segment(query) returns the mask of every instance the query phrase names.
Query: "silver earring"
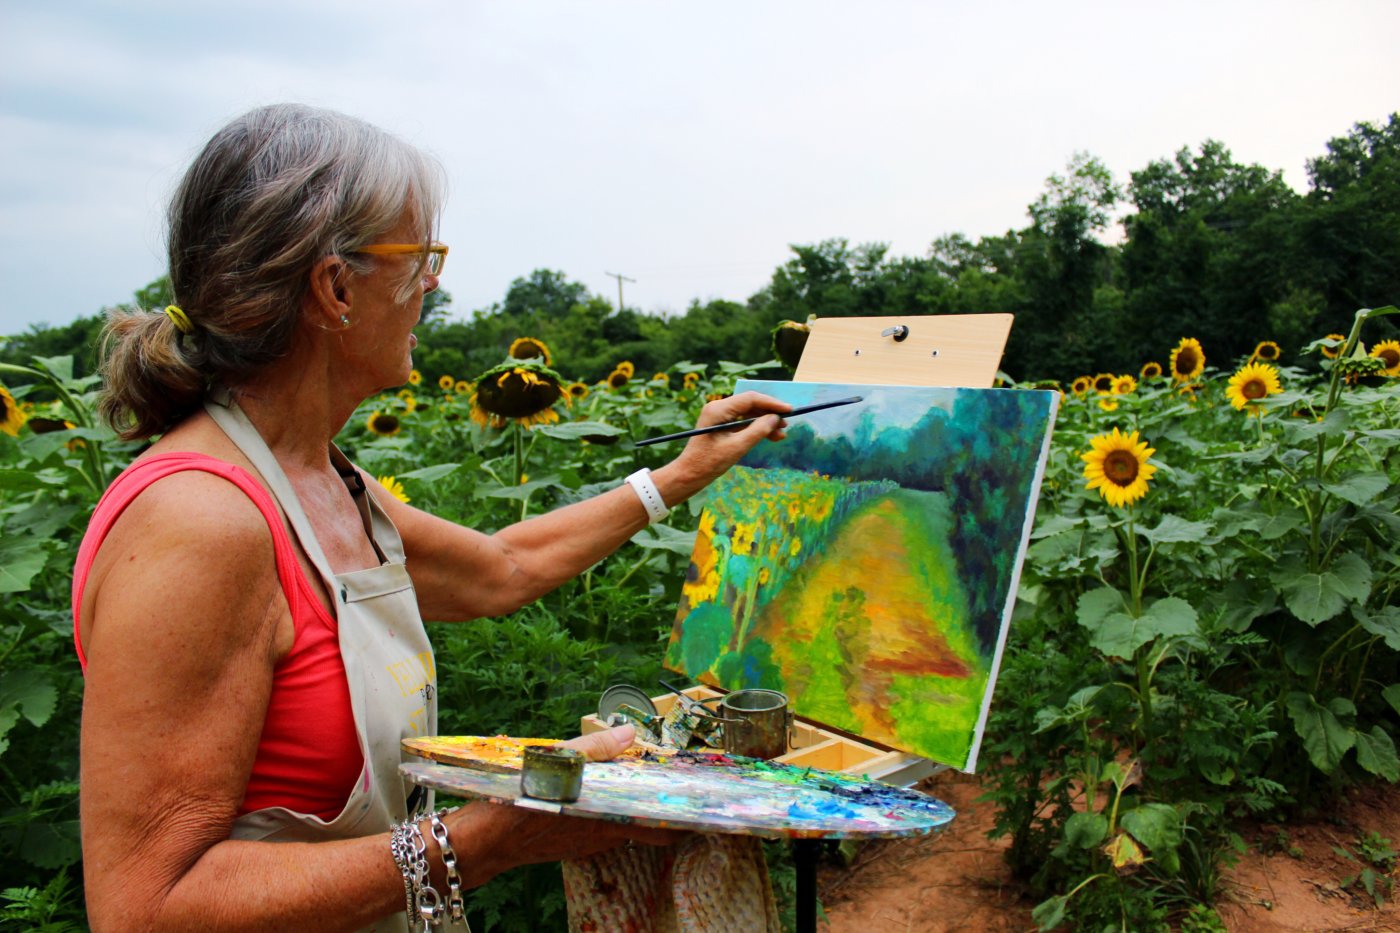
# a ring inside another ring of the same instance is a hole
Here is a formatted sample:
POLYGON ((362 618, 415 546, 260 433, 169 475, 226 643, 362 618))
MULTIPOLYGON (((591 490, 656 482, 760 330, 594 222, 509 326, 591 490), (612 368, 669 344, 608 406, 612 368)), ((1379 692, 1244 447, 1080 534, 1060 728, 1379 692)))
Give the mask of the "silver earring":
POLYGON ((345 327, 349 327, 351 322, 347 315, 341 314, 340 319, 341 324, 345 327))

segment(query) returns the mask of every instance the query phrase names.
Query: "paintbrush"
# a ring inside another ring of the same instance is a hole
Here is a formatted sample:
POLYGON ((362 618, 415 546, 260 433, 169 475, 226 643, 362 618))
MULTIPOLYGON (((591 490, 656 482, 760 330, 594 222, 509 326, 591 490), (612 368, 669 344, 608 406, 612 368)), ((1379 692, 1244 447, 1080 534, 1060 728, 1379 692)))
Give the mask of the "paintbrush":
MULTIPOLYGON (((639 447, 721 431, 737 429, 748 425, 759 419, 755 417, 698 428, 681 432, 643 439, 635 442, 635 446, 639 447)), ((843 399, 795 408, 784 414, 780 414, 781 418, 785 419, 826 409, 862 402, 864 397, 855 396, 843 399)))

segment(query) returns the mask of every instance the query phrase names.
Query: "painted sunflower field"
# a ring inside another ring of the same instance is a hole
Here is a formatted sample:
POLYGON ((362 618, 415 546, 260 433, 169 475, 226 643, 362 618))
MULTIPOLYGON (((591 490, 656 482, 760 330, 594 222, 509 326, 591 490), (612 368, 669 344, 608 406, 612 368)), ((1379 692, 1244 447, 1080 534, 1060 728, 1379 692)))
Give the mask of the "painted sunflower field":
MULTIPOLYGON (((1397 310, 1359 311, 1352 331, 1289 347, 1264 339, 1247 358, 1221 359, 1187 334, 1130 373, 1086 373, 1066 386, 983 754, 985 781, 1014 865, 1041 901, 1035 917, 1045 927, 1154 929, 1209 915, 1244 818, 1269 818, 1320 806, 1353 781, 1400 781, 1400 548, 1400 344, 1366 342, 1368 320, 1397 310)), ((42 358, 0 369, 0 616, 0 924, 5 928, 82 929, 76 745, 82 680, 72 652, 69 589, 76 546, 101 489, 140 451, 95 423, 96 377, 75 378, 69 358, 42 358)), ((781 376, 776 364, 678 364, 649 376, 622 360, 599 382, 573 382, 553 369, 542 341, 521 340, 488 371, 422 379, 366 402, 341 435, 341 446, 393 494, 429 512, 488 531, 612 487, 640 466, 660 466, 668 451, 632 441, 690 427, 705 399, 727 394, 741 375, 781 376)), ((704 600, 711 581, 703 547, 714 531, 698 527, 703 500, 693 501, 576 580, 505 619, 429 627, 438 653, 443 733, 569 734, 611 683, 657 687, 676 607, 704 600), (698 573, 686 575, 699 530, 698 573)), ((563 903, 556 866, 510 872, 473 895, 476 928, 507 930, 561 926, 563 903)), ((807 475, 772 502, 773 526, 816 527, 841 501, 820 475, 807 475)), ((741 546, 774 552, 776 573, 795 569, 802 555, 755 528, 741 546)), ((1393 894, 1373 876, 1377 898, 1393 894)))

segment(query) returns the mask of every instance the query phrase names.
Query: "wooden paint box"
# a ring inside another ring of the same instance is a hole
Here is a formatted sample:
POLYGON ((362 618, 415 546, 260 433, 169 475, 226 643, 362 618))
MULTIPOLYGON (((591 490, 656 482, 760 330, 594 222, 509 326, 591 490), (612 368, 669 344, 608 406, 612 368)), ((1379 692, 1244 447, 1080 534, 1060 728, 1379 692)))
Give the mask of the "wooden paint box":
MULTIPOLYGON (((933 773, 938 766, 923 758, 839 733, 798 716, 794 718, 791 748, 788 753, 775 760, 789 764, 860 775, 894 785, 908 786, 933 773)), ((700 702, 723 696, 722 691, 699 685, 684 690, 685 695, 700 702)), ((608 728, 596 715, 591 714, 581 718, 581 732, 586 735, 608 728)), ((678 701, 673 693, 651 697, 659 715, 664 716, 678 701)))

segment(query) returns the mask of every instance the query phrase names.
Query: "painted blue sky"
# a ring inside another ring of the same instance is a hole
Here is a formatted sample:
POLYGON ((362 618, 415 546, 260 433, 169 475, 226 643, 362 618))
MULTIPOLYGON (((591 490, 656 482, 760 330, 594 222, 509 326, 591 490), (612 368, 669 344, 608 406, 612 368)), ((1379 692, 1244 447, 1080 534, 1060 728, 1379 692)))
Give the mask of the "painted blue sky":
POLYGON ((736 382, 736 393, 750 390, 772 395, 798 407, 857 396, 862 398, 861 402, 799 416, 791 424, 805 423, 819 437, 853 433, 860 419, 867 413, 873 415, 876 423, 883 428, 907 429, 914 426, 935 406, 952 412, 955 389, 921 389, 905 387, 843 385, 836 384, 787 382, 741 379, 736 382))
POLYGON ((614 272, 632 277, 625 300, 647 311, 683 311, 692 299, 747 299, 790 254, 787 245, 833 237, 888 242, 894 255, 924 255, 934 237, 959 231, 975 238, 1027 224, 1026 207, 1077 149, 1098 154, 1119 177, 1209 137, 1225 141, 1240 160, 1278 169, 1295 188, 1305 188, 1304 162, 1358 120, 1382 120, 1395 106, 1392 40, 1400 31, 1400 5, 1390 0, 1183 2, 1172 4, 787 0, 682 4, 635 0, 496 2, 313 0, 0 2, 0 335, 40 322, 62 323, 120 301, 164 271, 162 212, 177 176, 209 135, 231 117, 261 103, 294 100, 334 107, 374 121, 438 155, 448 170, 453 192, 440 232, 453 251, 444 282, 461 314, 502 299, 510 281, 540 267, 556 269, 615 301, 614 272))

